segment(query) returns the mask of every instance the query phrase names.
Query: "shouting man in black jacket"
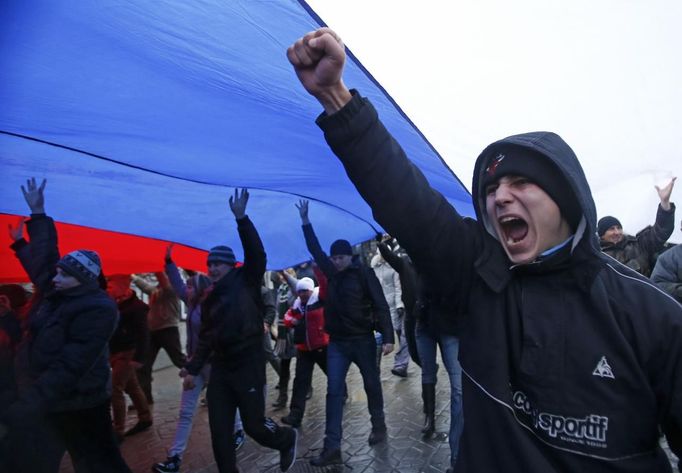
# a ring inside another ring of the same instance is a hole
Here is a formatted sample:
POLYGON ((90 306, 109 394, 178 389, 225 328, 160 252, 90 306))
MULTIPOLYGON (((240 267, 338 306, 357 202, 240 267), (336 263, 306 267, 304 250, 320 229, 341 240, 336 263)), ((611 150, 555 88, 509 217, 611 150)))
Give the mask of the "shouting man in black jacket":
POLYGON ((226 246, 217 246, 210 250, 207 263, 209 279, 214 283, 201 307, 202 321, 198 348, 186 367, 187 374, 184 378, 184 389, 193 389, 194 379, 211 355, 211 373, 207 393, 210 427, 214 454, 220 473, 237 473, 236 456, 233 440, 233 429, 237 407, 240 412, 246 433, 260 444, 280 451, 280 469, 285 472, 295 463, 297 436, 297 430, 286 427, 281 427, 264 415, 265 355, 263 348, 263 311, 261 295, 262 278, 266 268, 266 254, 256 229, 246 214, 246 208, 249 196, 247 190, 243 189, 228 200, 237 222, 239 235, 244 249, 244 265, 235 268, 236 259, 233 250, 226 246))
POLYGON ((327 370, 326 425, 323 452, 311 462, 315 467, 341 463, 342 414, 345 391, 345 380, 351 361, 357 365, 361 373, 368 400, 368 407, 371 418, 372 428, 368 441, 371 446, 387 439, 383 407, 383 397, 379 370, 375 360, 376 352, 376 342, 372 330, 377 330, 383 337, 383 354, 387 356, 393 349, 394 337, 389 308, 379 282, 373 272, 353 258, 351 244, 345 240, 337 240, 331 245, 329 258, 324 252, 314 232, 308 216, 308 200, 301 200, 298 206, 306 244, 315 261, 328 280, 327 296, 325 302, 325 329, 330 337, 327 354, 327 370))
POLYGON ((345 57, 344 45, 333 31, 324 27, 301 38, 286 52, 302 84, 325 108, 317 123, 354 184, 371 207, 376 220, 403 245, 428 284, 451 301, 453 317, 462 319, 459 356, 463 373, 464 425, 454 471, 463 472, 547 473, 552 472, 671 472, 671 465, 659 445, 659 431, 663 430, 674 453, 682 455, 682 309, 679 304, 635 272, 601 253, 596 236, 596 211, 586 177, 572 149, 555 133, 537 132, 511 136, 487 146, 475 162, 472 195, 478 221, 462 217, 407 158, 404 151, 384 127, 370 102, 346 88, 341 78, 345 57))

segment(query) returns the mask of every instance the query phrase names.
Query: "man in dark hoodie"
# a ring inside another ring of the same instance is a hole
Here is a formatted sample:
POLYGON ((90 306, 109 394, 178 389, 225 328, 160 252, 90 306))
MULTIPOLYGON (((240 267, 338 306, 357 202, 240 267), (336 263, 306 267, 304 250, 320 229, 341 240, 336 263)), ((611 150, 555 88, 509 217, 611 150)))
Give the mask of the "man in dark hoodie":
MULTIPOLYGON (((43 424, 62 441, 71 457, 75 471, 130 472, 121 456, 112 431, 110 409, 111 383, 108 342, 114 331, 118 320, 116 304, 99 286, 98 280, 101 270, 99 255, 91 250, 76 250, 59 259, 56 230, 53 220, 44 213, 44 180, 39 187, 33 178, 22 191, 31 211, 31 218, 27 223, 30 242, 20 239, 12 245, 40 295, 29 312, 27 337, 19 348, 17 359, 22 374, 30 378, 29 382, 20 386, 18 398, 0 421, 9 425, 19 452, 25 451, 24 439, 30 438, 32 429, 43 430, 43 424), (31 250, 23 252, 27 245, 31 250)), ((37 466, 41 459, 25 455, 18 459, 15 471, 58 471, 59 464, 37 466)), ((37 446, 52 451, 51 444, 37 446)))
POLYGON ((376 220, 400 241, 429 285, 450 296, 454 317, 462 319, 459 356, 463 372, 463 402, 466 413, 455 472, 539 472, 579 471, 600 472, 671 471, 670 463, 659 445, 659 429, 663 429, 673 453, 682 454, 682 307, 639 275, 601 253, 596 236, 596 210, 585 175, 572 149, 555 133, 537 132, 512 136, 489 145, 475 163, 472 193, 478 221, 460 216, 441 194, 435 191, 384 127, 370 102, 346 88, 341 78, 345 56, 343 44, 334 32, 324 27, 297 40, 286 53, 305 89, 321 102, 325 112, 316 120, 353 183, 373 210, 376 220))
POLYGON ((207 261, 208 275, 213 284, 208 295, 201 306, 201 326, 198 345, 193 357, 186 366, 187 374, 184 378, 184 389, 193 389, 194 379, 211 356, 211 373, 207 391, 207 395, 212 446, 218 469, 222 473, 233 473, 237 471, 233 434, 236 409, 240 410, 245 432, 260 444, 280 451, 280 469, 286 472, 296 460, 297 430, 286 427, 282 427, 264 415, 265 355, 263 348, 263 305, 261 293, 262 278, 266 268, 266 254, 256 228, 245 213, 249 195, 244 188, 229 199, 230 207, 236 219, 240 238, 244 249, 244 265, 235 268, 236 259, 233 250, 226 246, 216 246, 210 250, 207 261))
POLYGON ((390 316, 390 311, 380 284, 373 271, 360 263, 358 259, 353 257, 350 243, 346 240, 336 240, 331 244, 329 258, 321 248, 308 216, 309 201, 301 200, 298 205, 306 244, 315 261, 328 280, 327 295, 324 304, 325 330, 330 336, 327 352, 327 373, 326 422, 324 446, 320 455, 310 461, 315 467, 341 463, 342 416, 345 391, 345 379, 351 362, 357 365, 361 373, 368 400, 368 407, 371 418, 372 429, 368 440, 369 446, 385 441, 387 435, 383 407, 383 397, 379 370, 375 360, 377 345, 372 331, 377 330, 383 337, 383 354, 387 355, 393 350, 394 334, 390 316))

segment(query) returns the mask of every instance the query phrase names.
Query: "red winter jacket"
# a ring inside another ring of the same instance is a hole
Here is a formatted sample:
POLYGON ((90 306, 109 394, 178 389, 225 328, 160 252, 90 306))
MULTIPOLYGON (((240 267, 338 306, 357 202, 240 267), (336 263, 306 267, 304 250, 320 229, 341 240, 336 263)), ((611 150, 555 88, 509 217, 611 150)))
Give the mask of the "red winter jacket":
POLYGON ((329 342, 329 336, 324 330, 324 305, 323 301, 326 294, 327 278, 316 273, 320 286, 315 288, 307 303, 304 307, 301 300, 298 296, 292 306, 285 315, 284 320, 284 326, 294 329, 294 341, 298 350, 305 351, 312 351, 327 346, 329 342))

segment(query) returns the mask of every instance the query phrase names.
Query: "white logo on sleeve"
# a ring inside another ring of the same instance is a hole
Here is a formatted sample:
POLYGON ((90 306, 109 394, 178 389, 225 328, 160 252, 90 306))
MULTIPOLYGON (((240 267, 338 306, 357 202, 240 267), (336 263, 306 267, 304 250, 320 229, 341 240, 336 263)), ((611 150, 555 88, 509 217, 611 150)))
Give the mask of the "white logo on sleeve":
POLYGON ((598 363, 592 374, 596 376, 610 378, 615 379, 611 368, 607 361, 606 357, 603 356, 598 363))

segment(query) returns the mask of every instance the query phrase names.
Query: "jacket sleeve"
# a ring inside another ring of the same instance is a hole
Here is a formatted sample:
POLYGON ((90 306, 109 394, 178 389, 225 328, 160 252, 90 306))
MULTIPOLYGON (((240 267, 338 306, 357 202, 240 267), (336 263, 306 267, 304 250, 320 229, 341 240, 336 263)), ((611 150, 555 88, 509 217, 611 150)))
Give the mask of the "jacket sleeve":
POLYGON ((99 357, 104 353, 108 353, 108 342, 114 331, 118 320, 117 310, 112 301, 111 307, 104 308, 100 305, 92 305, 79 311, 70 324, 66 339, 58 358, 53 361, 30 388, 23 400, 32 404, 41 411, 47 408, 52 401, 57 400, 67 395, 84 375, 92 368, 99 357))
POLYGON ((287 310, 287 311, 284 317, 284 325, 288 328, 292 328, 298 324, 302 317, 302 313, 297 310, 291 308, 287 310))
POLYGON ((144 363, 146 359, 146 355, 149 348, 149 332, 147 320, 148 306, 140 304, 140 309, 136 311, 134 315, 133 326, 135 341, 135 350, 133 356, 133 360, 142 363, 144 363))
POLYGON ((261 286, 263 276, 266 268, 266 255, 264 247, 259 235, 255 227, 247 215, 237 221, 239 235, 244 251, 244 271, 247 279, 251 284, 261 286))
POLYGON ((376 330, 381 333, 384 344, 392 344, 395 342, 394 337, 394 332, 390 315, 390 310, 382 289, 381 285, 374 272, 366 268, 360 270, 364 272, 368 287, 370 300, 372 308, 372 313, 375 319, 376 325, 376 330))
POLYGON ((326 300, 327 293, 328 287, 328 280, 326 276, 318 266, 313 266, 313 271, 317 279, 319 287, 318 292, 318 298, 322 301, 326 300))
POLYGON ((396 309, 405 308, 402 300, 402 290, 400 278, 398 272, 394 270, 393 273, 393 277, 394 295, 393 293, 394 301, 394 305, 396 309))
POLYGON ((211 332, 211 321, 207 313, 205 304, 202 304, 201 309, 201 324, 198 337, 198 341, 196 349, 194 353, 188 361, 185 366, 189 374, 194 376, 198 375, 204 365, 207 361, 212 351, 210 340, 211 332))
POLYGON ((335 274, 336 270, 326 254, 322 249, 312 226, 312 224, 302 225, 306 245, 317 265, 328 278, 335 274))
POLYGON ((658 259, 651 276, 652 281, 662 289, 669 294, 679 302, 682 303, 682 246, 678 245, 661 254, 658 259))
POLYGON ((146 294, 151 296, 158 287, 150 283, 143 278, 137 276, 133 276, 132 281, 140 290, 146 294))
POLYGON ((647 253, 650 258, 656 253, 662 250, 664 245, 670 237, 674 230, 675 204, 671 203, 671 209, 667 211, 662 208, 659 203, 657 211, 655 224, 643 230, 636 235, 637 242, 641 249, 647 253))
POLYGON ((174 291, 179 298, 187 305, 187 291, 185 282, 181 279, 180 273, 176 264, 172 261, 165 264, 165 271, 171 285, 174 291))
POLYGON ((277 312, 276 309, 276 304, 274 291, 270 290, 263 286, 261 288, 261 294, 263 305, 263 320, 266 324, 270 325, 274 324, 277 312))
POLYGON ((364 199, 372 209, 375 220, 405 248, 415 264, 423 273, 433 276, 433 283, 443 283, 446 278, 438 277, 455 272, 470 274, 480 247, 479 243, 480 235, 476 227, 468 224, 438 191, 433 189, 419 169, 410 162, 404 151, 379 120, 377 113, 369 101, 353 91, 353 99, 340 110, 332 115, 322 114, 317 121, 330 147, 343 164, 348 175, 364 199))
POLYGON ((43 214, 33 214, 26 224, 30 242, 26 245, 18 244, 19 248, 15 249, 18 258, 32 282, 41 292, 46 293, 51 289, 51 282, 56 273, 56 264, 59 260, 59 254, 56 228, 53 219, 43 214))

